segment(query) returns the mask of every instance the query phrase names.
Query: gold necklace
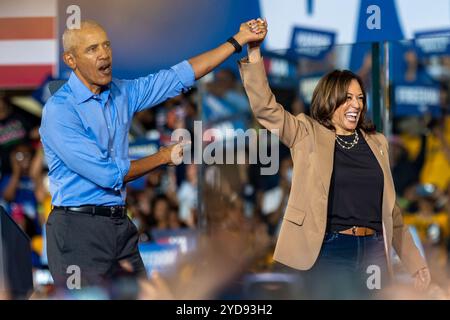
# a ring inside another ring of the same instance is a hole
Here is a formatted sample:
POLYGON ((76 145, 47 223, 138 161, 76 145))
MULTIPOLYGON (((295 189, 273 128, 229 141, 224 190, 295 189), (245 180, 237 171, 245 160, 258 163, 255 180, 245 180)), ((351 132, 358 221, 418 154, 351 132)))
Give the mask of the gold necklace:
POLYGON ((349 142, 344 140, 336 134, 336 141, 343 149, 347 149, 347 150, 351 149, 355 146, 356 146, 359 140, 359 136, 357 131, 355 129, 355 134, 354 132, 355 137, 354 137, 353 141, 349 142))

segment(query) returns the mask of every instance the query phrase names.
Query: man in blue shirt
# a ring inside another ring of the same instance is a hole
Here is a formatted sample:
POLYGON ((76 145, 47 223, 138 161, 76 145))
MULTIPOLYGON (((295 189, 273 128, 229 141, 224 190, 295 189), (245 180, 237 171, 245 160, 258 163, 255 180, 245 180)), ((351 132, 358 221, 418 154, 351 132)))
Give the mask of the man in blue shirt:
POLYGON ((237 34, 216 48, 154 74, 132 80, 112 79, 112 50, 106 31, 94 21, 82 21, 80 29, 66 30, 63 35, 64 61, 73 71, 67 83, 50 98, 44 108, 40 130, 41 137, 49 168, 50 191, 54 208, 47 221, 47 249, 49 268, 57 286, 67 286, 69 277, 79 269, 82 285, 98 284, 107 279, 111 279, 125 265, 137 275, 145 275, 145 270, 137 248, 137 230, 126 215, 125 199, 126 195, 125 189, 126 183, 144 175, 158 166, 166 164, 178 164, 182 156, 182 147, 178 144, 163 148, 156 154, 130 162, 128 155, 128 132, 132 118, 135 113, 158 104, 191 88, 196 80, 208 73, 248 42, 260 40, 261 35, 251 30, 255 19, 242 24, 237 34))

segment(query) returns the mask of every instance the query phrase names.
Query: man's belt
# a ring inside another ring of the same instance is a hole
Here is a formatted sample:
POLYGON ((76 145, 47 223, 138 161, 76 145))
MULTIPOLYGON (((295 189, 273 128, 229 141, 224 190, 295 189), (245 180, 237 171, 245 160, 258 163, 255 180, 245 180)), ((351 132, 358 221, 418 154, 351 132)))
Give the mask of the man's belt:
POLYGON ((62 210, 86 214, 96 215, 114 218, 125 218, 127 215, 127 210, 126 206, 100 206, 87 205, 83 206, 56 206, 53 208, 62 210))

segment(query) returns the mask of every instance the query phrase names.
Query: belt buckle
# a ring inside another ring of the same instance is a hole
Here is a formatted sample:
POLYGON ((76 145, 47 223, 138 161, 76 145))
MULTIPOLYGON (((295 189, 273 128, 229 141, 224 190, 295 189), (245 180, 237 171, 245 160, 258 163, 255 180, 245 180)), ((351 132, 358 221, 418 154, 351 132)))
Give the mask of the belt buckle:
POLYGON ((115 213, 116 215, 116 208, 117 207, 113 206, 111 207, 110 208, 111 213, 111 217, 114 217, 112 218, 116 217, 115 213))
POLYGON ((116 218, 122 218, 124 215, 124 213, 121 207, 117 206, 112 206, 111 209, 111 217, 116 218))
POLYGON ((357 227, 355 226, 353 226, 352 229, 352 233, 355 237, 356 235, 356 231, 357 227))

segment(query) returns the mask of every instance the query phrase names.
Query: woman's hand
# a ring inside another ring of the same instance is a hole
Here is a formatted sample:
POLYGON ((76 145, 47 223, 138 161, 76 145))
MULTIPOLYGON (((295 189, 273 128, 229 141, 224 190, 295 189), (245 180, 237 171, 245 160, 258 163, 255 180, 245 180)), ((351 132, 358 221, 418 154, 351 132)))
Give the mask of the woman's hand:
POLYGON ((263 41, 266 35, 267 31, 266 22, 260 18, 256 19, 253 19, 249 21, 242 23, 240 27, 239 31, 234 37, 238 43, 242 46, 248 44, 253 46, 258 45, 263 41))
POLYGON ((255 41, 248 42, 248 59, 250 63, 256 62, 261 59, 260 46, 262 42, 265 38, 267 34, 268 29, 267 28, 267 24, 266 20, 263 20, 259 18, 256 20, 252 20, 246 23, 246 27, 241 25, 241 27, 247 28, 252 32, 259 35, 259 39, 255 41))
POLYGON ((252 20, 246 23, 249 28, 253 33, 259 35, 258 39, 254 41, 250 41, 248 44, 249 48, 252 49, 250 48, 260 47, 260 46, 262 42, 265 38, 267 34, 268 29, 267 28, 267 21, 260 18, 256 19, 258 20, 252 20))

